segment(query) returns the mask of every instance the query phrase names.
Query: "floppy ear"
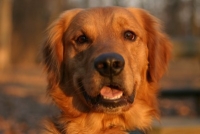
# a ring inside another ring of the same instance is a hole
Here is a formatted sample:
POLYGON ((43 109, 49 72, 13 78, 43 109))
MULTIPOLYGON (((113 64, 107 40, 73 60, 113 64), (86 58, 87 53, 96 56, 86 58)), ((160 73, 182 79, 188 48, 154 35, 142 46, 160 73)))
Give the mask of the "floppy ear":
POLYGON ((128 9, 136 18, 136 19, 140 25, 144 28, 146 35, 146 41, 148 48, 148 58, 149 64, 147 74, 147 78, 149 82, 158 82, 165 72, 170 58, 171 52, 171 44, 167 36, 163 33, 160 25, 157 19, 151 15, 147 12, 141 9, 128 8, 128 9))
POLYGON ((71 21, 76 14, 82 10, 83 9, 76 9, 72 10, 69 10, 63 13, 47 30, 47 37, 44 45, 42 50, 43 56, 43 60, 46 67, 46 69, 48 73, 48 80, 51 81, 50 85, 51 84, 56 84, 54 82, 58 83, 60 79, 61 71, 61 64, 63 60, 63 37, 64 33, 67 29, 71 21))

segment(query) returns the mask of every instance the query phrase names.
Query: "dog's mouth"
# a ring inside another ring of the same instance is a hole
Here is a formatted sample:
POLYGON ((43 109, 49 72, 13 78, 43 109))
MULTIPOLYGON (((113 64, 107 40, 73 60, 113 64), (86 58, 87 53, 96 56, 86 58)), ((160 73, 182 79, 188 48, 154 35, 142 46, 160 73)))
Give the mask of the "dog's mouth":
POLYGON ((78 83, 82 85, 80 86, 84 97, 88 104, 92 105, 92 107, 103 107, 107 109, 113 109, 119 107, 127 106, 128 104, 132 104, 134 100, 135 93, 134 92, 130 95, 128 95, 126 94, 124 89, 122 89, 119 85, 113 84, 106 85, 101 88, 99 94, 97 96, 93 97, 87 94, 87 93, 81 83, 78 83))
POLYGON ((101 105, 107 108, 114 108, 126 105, 133 102, 133 96, 129 97, 126 95, 125 94, 119 86, 114 85, 110 85, 108 86, 104 86, 100 91, 100 95, 99 93, 100 98, 98 102, 98 105, 101 105))
POLYGON ((119 86, 108 85, 110 86, 105 86, 100 90, 100 94, 104 100, 115 100, 120 99, 123 95, 123 91, 122 91, 117 87, 119 86))

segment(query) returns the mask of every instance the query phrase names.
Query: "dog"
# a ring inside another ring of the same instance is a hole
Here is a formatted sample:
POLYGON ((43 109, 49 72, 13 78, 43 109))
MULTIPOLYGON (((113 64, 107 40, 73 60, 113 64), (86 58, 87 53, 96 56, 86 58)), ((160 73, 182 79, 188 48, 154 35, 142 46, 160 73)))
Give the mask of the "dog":
POLYGON ((98 7, 100 8, 78 9, 66 10, 47 30, 47 38, 43 47, 43 53, 45 68, 47 73, 48 87, 48 94, 61 111, 60 116, 53 119, 46 124, 47 133, 58 134, 127 134, 131 131, 138 129, 145 132, 151 128, 152 119, 159 119, 159 112, 157 100, 158 88, 158 82, 165 72, 170 58, 171 48, 171 44, 167 35, 163 32, 159 21, 145 10, 136 8, 108 7, 98 7))

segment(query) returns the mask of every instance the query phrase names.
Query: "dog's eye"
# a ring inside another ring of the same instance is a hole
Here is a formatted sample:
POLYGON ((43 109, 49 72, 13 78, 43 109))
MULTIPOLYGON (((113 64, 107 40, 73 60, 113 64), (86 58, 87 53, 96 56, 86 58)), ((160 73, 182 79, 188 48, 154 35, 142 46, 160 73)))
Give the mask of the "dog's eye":
POLYGON ((79 44, 83 44, 87 42, 88 42, 88 38, 84 35, 79 36, 76 40, 77 43, 79 44))
POLYGON ((136 34, 134 32, 130 31, 126 31, 124 34, 124 38, 131 41, 135 41, 136 38, 136 34))

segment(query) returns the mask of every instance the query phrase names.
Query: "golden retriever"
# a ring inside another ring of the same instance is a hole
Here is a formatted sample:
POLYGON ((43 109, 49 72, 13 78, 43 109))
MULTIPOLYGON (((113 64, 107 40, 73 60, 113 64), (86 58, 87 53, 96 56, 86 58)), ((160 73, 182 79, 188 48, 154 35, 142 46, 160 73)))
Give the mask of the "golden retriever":
POLYGON ((165 71, 170 58, 171 44, 167 37, 163 32, 157 19, 144 10, 135 8, 109 7, 100 7, 102 8, 76 9, 66 11, 49 27, 46 41, 43 50, 44 61, 48 76, 48 93, 58 107, 61 111, 60 116, 50 121, 47 125, 48 133, 59 134, 126 134, 137 129, 144 131, 150 129, 152 118, 159 118, 159 113, 157 101, 158 83, 165 71))

